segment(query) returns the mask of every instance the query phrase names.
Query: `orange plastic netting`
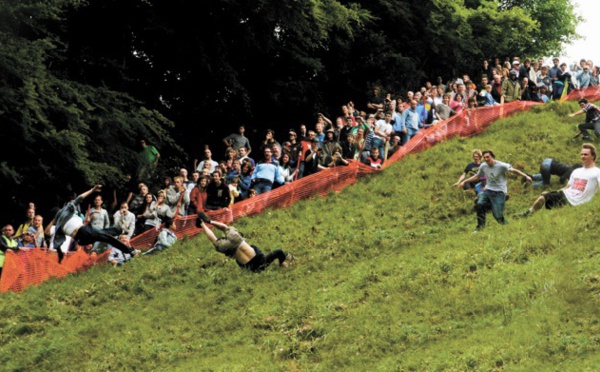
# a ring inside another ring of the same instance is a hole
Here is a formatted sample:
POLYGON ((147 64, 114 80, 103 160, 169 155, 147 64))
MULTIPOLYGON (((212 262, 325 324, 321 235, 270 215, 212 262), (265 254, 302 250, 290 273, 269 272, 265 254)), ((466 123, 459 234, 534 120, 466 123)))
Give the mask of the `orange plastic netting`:
MULTIPOLYGON (((287 207, 299 201, 316 195, 324 196, 332 191, 339 191, 356 182, 359 178, 380 171, 352 160, 349 165, 327 169, 252 198, 235 204, 231 208, 207 212, 212 219, 228 223, 242 217, 261 213, 264 209, 287 207)), ((38 284, 53 277, 60 278, 72 273, 84 271, 95 265, 107 262, 108 252, 96 256, 90 255, 82 250, 69 254, 64 260, 62 264, 58 264, 56 253, 44 251, 40 249, 32 249, 27 252, 7 252, 4 268, 0 280, 0 292, 24 290, 27 286, 38 284)), ((518 101, 503 105, 466 109, 447 120, 421 131, 389 158, 384 164, 384 169, 410 153, 418 153, 455 136, 470 136, 480 133, 498 119, 526 110, 541 103, 525 101, 518 101)), ((195 225, 196 215, 176 218, 178 239, 185 236, 192 237, 201 232, 195 225)), ((153 229, 135 237, 131 242, 132 246, 142 250, 150 248, 155 241, 159 231, 153 229)), ((600 100, 600 87, 593 87, 578 91, 573 91, 562 100, 575 100, 585 97, 591 101, 600 100)))

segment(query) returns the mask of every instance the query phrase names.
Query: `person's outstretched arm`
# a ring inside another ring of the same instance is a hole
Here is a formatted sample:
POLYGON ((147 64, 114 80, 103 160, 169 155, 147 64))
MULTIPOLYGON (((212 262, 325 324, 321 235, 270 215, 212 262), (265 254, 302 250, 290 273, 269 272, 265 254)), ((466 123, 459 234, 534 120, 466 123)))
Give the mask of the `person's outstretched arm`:
POLYGON ((90 195, 95 192, 100 192, 102 187, 102 185, 98 184, 91 189, 79 195, 79 198, 82 200, 89 196, 90 195))

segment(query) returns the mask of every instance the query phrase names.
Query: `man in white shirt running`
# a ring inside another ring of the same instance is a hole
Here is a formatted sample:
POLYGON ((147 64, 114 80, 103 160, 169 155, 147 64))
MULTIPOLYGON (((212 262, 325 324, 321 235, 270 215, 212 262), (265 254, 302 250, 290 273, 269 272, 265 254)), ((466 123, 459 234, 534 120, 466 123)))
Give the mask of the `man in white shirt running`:
POLYGON ((571 175, 568 183, 566 187, 558 191, 548 192, 544 192, 527 211, 517 215, 516 217, 524 217, 529 216, 540 209, 545 205, 547 209, 563 206, 568 203, 573 206, 577 206, 591 201, 600 184, 600 169, 595 165, 596 155, 596 149, 593 144, 587 143, 582 145, 581 154, 582 163, 583 167, 574 170, 571 175))

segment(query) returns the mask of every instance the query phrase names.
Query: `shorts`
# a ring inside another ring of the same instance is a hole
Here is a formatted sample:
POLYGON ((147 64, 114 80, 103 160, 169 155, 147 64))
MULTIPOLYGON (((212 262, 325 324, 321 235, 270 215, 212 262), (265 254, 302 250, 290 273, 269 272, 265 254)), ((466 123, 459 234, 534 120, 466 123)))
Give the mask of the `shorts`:
POLYGON ((237 249, 241 246, 244 241, 243 237, 241 235, 237 230, 237 229, 231 226, 228 226, 225 231, 226 237, 217 239, 214 243, 214 245, 217 251, 225 254, 230 257, 234 256, 237 249))
POLYGON ((545 205, 546 209, 552 209, 558 207, 560 207, 568 203, 568 202, 563 192, 564 191, 555 191, 544 194, 543 194, 545 201, 545 205))

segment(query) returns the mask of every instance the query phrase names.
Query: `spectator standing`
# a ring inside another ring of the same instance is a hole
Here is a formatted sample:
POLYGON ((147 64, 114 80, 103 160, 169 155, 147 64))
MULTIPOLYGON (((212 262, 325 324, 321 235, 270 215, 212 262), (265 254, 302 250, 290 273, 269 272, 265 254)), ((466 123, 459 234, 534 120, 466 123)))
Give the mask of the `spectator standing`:
POLYGON ((191 192, 195 186, 196 186, 199 181, 200 177, 200 172, 196 171, 195 170, 192 174, 192 179, 187 183, 186 187, 189 192, 191 192))
POLYGON ((12 250, 16 252, 18 249, 18 242, 13 238, 14 230, 12 225, 5 225, 2 229, 2 235, 0 238, 0 279, 2 275, 2 270, 4 265, 5 259, 5 252, 8 250, 12 250))
POLYGON ((402 143, 403 145, 406 143, 421 129, 422 125, 420 121, 419 115, 417 111, 417 104, 416 100, 410 100, 410 107, 403 112, 402 117, 405 127, 407 131, 406 136, 406 141, 402 143))
POLYGON ((212 181, 207 187, 206 210, 216 210, 226 208, 230 205, 231 200, 229 187, 223 181, 222 175, 219 170, 212 173, 212 181))
POLYGON ((20 251, 25 251, 29 249, 36 248, 39 246, 36 243, 35 234, 35 230, 31 227, 21 235, 20 239, 16 240, 18 241, 18 247, 20 251))
POLYGON ((183 182, 183 177, 173 177, 174 184, 167 190, 166 195, 166 202, 169 206, 174 216, 186 216, 186 211, 188 206, 190 202, 190 194, 183 182))
POLYGON ((217 168, 219 164, 215 161, 212 158, 212 152, 207 146, 204 150, 204 159, 198 165, 198 159, 194 159, 194 168, 201 173, 204 168, 208 168, 211 173, 217 168))
POLYGON ((162 190, 160 190, 157 195, 157 199, 155 207, 156 209, 157 217, 162 221, 168 218, 173 218, 174 216, 173 212, 172 212, 170 207, 166 202, 166 191, 162 190))
POLYGON ((14 236, 15 239, 19 238, 32 224, 35 216, 35 208, 33 208, 29 207, 26 212, 26 219, 24 222, 20 224, 14 236))
POLYGON ((87 222, 91 224, 91 226, 97 229, 105 229, 111 227, 110 217, 107 210, 103 208, 103 200, 101 195, 97 195, 94 199, 93 206, 90 210, 87 218, 87 222))
POLYGON ((502 97, 505 103, 512 102, 516 100, 520 100, 521 96, 521 85, 517 79, 517 75, 513 70, 509 74, 509 78, 504 80, 502 84, 502 97))
MULTIPOLYGON (((90 210, 84 222, 89 224, 96 229, 101 230, 109 228, 111 225, 110 217, 107 210, 103 208, 103 200, 101 195, 97 195, 94 199, 93 206, 90 210)), ((96 242, 91 250, 97 250, 102 243, 100 242, 96 242)))
POLYGON ((245 126, 241 124, 238 128, 238 133, 234 133, 228 136, 223 139, 224 144, 228 147, 230 147, 237 151, 242 147, 245 147, 248 156, 251 152, 251 147, 249 139, 245 135, 245 126))
POLYGON ((392 119, 393 113, 390 111, 386 112, 383 120, 377 121, 375 127, 374 132, 373 143, 373 147, 379 148, 379 153, 385 155, 385 146, 389 141, 391 137, 393 130, 392 123, 392 119))
POLYGON ((159 218, 157 213, 156 206, 157 201, 153 194, 147 194, 142 214, 137 217, 138 225, 137 229, 138 233, 141 233, 152 229, 157 227, 161 222, 159 218), (143 221, 140 225, 139 221, 143 221))
POLYGON ((303 177, 316 173, 321 169, 319 165, 319 142, 315 137, 311 142, 311 147, 305 152, 304 157, 304 166, 303 177))
POLYGON ((140 145, 142 149, 139 154, 141 161, 141 165, 139 173, 139 179, 143 180, 147 179, 152 176, 156 170, 160 156, 159 151, 153 146, 148 144, 146 139, 140 139, 140 145))
POLYGON ((272 160, 272 150, 269 148, 265 148, 263 160, 257 164, 252 176, 253 188, 256 191, 257 195, 270 191, 272 189, 274 182, 277 182, 283 184, 284 182, 283 178, 279 172, 279 165, 272 160))
POLYGON ((113 234, 113 236, 126 235, 130 239, 135 233, 135 227, 136 219, 135 214, 129 211, 128 203, 122 202, 119 210, 113 216, 113 226, 116 226, 118 229, 118 233, 113 234))
POLYGON ((33 232, 36 247, 47 247, 45 239, 43 223, 43 217, 40 215, 36 215, 33 220, 32 224, 27 231, 33 232))
POLYGON ((252 181, 253 165, 248 161, 244 161, 242 165, 240 177, 240 181, 238 185, 239 186, 240 194, 242 200, 249 198, 249 192, 252 185, 252 181))
POLYGON ((188 209, 189 214, 196 214, 201 211, 205 211, 206 205, 207 191, 207 187, 209 183, 209 179, 207 177, 203 176, 192 190, 190 194, 190 205, 188 209))
POLYGON ((247 150, 245 146, 243 146, 238 149, 238 155, 240 162, 242 162, 246 159, 251 162, 253 168, 255 166, 255 162, 254 159, 250 158, 247 152, 247 150))

